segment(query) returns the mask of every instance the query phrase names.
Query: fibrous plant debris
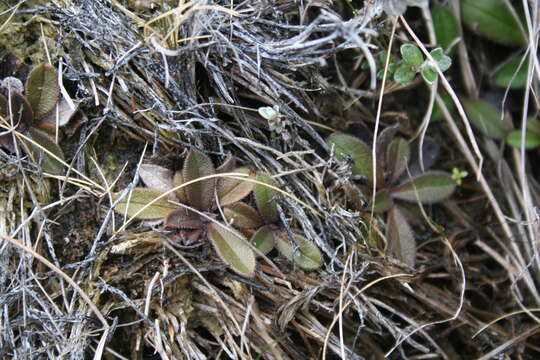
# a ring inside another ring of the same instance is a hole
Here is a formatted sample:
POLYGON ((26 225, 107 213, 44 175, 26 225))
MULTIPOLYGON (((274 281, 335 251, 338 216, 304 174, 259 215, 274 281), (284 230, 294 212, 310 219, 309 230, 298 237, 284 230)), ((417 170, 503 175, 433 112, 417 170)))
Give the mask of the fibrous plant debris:
MULTIPOLYGON (((52 0, 45 5, 27 0, 2 10, 0 33, 26 23, 28 42, 41 43, 49 65, 28 64, 58 79, 59 100, 73 97, 89 120, 60 144, 66 160, 55 164, 55 172, 10 149, 1 150, 0 285, 1 322, 0 353, 4 358, 57 358, 264 359, 474 358, 493 353, 535 357, 538 328, 531 315, 521 323, 511 316, 471 339, 477 330, 502 314, 540 304, 536 290, 537 255, 531 210, 538 201, 537 183, 531 181, 532 197, 518 192, 532 177, 524 171, 517 182, 502 152, 489 138, 480 147, 496 165, 481 172, 466 117, 458 126, 436 90, 447 78, 461 76, 448 59, 464 35, 451 33, 444 44, 437 40, 441 30, 430 25, 429 4, 426 0, 393 1, 180 1, 52 0), (383 87, 387 62, 407 43, 423 53, 421 61, 408 64, 416 75, 428 54, 436 59, 426 80, 383 87), (422 174, 434 153, 422 145, 434 143, 419 136, 419 152, 408 148, 414 137, 426 131, 420 108, 430 116, 436 101, 448 127, 429 125, 439 140, 441 172, 422 174), (478 184, 469 176, 450 199, 455 186, 449 171, 456 166, 474 171, 478 184), (424 204, 412 231, 403 201, 424 204), (406 19, 430 42, 415 44, 406 19), (404 236, 414 243, 415 250, 397 251, 404 236), (499 182, 513 189, 498 203, 492 191, 503 194, 499 182), (424 157, 418 172, 409 160, 417 153, 424 157), (422 177, 437 176, 437 193, 430 192, 432 181, 422 182, 422 177), (244 256, 230 251, 232 242, 242 247, 244 256), (224 183, 240 189, 237 193, 223 190, 224 183), (505 214, 510 213, 518 221, 510 226, 505 214), (230 154, 248 169, 238 170, 230 154), (346 144, 331 140, 341 133, 346 144), (136 188, 140 176, 147 188, 136 188), (484 173, 497 179, 487 183, 484 173), (478 221, 494 226, 477 227, 478 221), (144 221, 127 222, 133 216, 144 221), (468 194, 472 200, 458 200, 468 194)), ((16 50, 28 61, 35 58, 36 47, 16 50)), ((464 86, 470 99, 476 86, 468 78, 464 86)), ((522 44, 520 34, 501 44, 522 44)), ((9 130, 24 135, 26 130, 12 125, 9 130)), ((8 50, 9 44, 0 43, 0 51, 8 50)))

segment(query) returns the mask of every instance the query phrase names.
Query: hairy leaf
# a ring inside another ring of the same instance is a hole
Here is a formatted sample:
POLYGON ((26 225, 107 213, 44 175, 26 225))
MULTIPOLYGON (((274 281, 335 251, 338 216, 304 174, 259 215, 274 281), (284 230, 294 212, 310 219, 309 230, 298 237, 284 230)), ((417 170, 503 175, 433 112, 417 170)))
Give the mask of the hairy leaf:
MULTIPOLYGON (((134 188, 131 193, 126 195, 115 207, 115 211, 122 214, 126 214, 129 218, 135 215, 137 219, 150 220, 156 220, 164 218, 177 207, 169 202, 167 197, 164 197, 154 202, 148 206, 147 205, 160 196, 162 193, 158 191, 146 188, 134 188), (144 208, 141 212, 138 211, 144 208)), ((114 194, 113 199, 116 200, 121 194, 114 194)))
MULTIPOLYGON (((278 217, 277 204, 275 198, 277 196, 277 192, 271 188, 260 184, 256 184, 253 191, 257 208, 263 219, 267 223, 274 223, 278 221, 278 217)), ((258 174, 256 178, 257 181, 276 187, 277 187, 277 183, 269 176, 265 174, 258 174)))
MULTIPOLYGON (((182 172, 183 181, 186 183, 206 176, 215 174, 215 169, 209 157, 201 152, 193 150, 187 154, 182 172)), ((210 209, 213 202, 216 181, 214 177, 206 180, 198 181, 186 187, 186 192, 189 204, 199 210, 204 211, 210 209)))
POLYGON ((366 176, 368 180, 372 181, 373 177, 373 173, 372 152, 371 148, 359 139, 353 136, 339 133, 334 133, 328 137, 327 141, 330 147, 333 145, 336 158, 343 161, 348 155, 353 161, 353 165, 352 170, 353 174, 366 176))
POLYGON ((59 100, 60 89, 58 82, 58 74, 54 68, 45 64, 37 65, 30 73, 26 85, 26 96, 33 109, 36 119, 52 111, 55 107, 59 100))
MULTIPOLYGON (((217 191, 220 205, 225 206, 234 203, 243 199, 250 194, 254 187, 254 183, 247 181, 237 179, 227 178, 220 178, 217 183, 217 191)), ((232 172, 245 174, 250 176, 251 170, 247 168, 238 168, 232 171, 232 172)))
POLYGON ((322 265, 323 261, 322 255, 318 247, 312 242, 307 239, 303 236, 296 234, 293 235, 296 247, 289 241, 287 233, 279 231, 275 231, 274 234, 275 243, 277 248, 282 255, 290 261, 295 263, 300 267, 306 270, 314 270, 318 268, 322 265))
POLYGON ((374 204, 373 211, 377 213, 382 213, 388 211, 393 205, 393 203, 392 199, 387 191, 383 190, 376 193, 375 198, 374 204))
POLYGON ((443 172, 431 171, 409 180, 392 191, 391 196, 396 199, 412 202, 416 202, 418 201, 424 204, 429 204, 438 202, 450 196, 455 189, 456 184, 451 175, 443 172))
POLYGON ((389 212, 387 220, 387 228, 386 237, 388 242, 387 251, 391 256, 395 257, 411 267, 414 267, 416 254, 416 245, 413 232, 407 221, 398 208, 395 205, 389 212))
POLYGON ((410 44, 403 44, 400 49, 403 60, 407 65, 412 66, 420 66, 424 61, 424 57, 421 51, 417 46, 410 44))
POLYGON ((405 139, 401 138, 395 138, 390 144, 387 149, 387 156, 386 163, 387 169, 390 173, 390 182, 395 182, 405 170, 408 164, 410 157, 410 147, 408 143, 405 139))
POLYGON ((208 237, 212 243, 218 254, 223 261, 231 266, 234 271, 244 276, 253 276, 255 269, 255 255, 253 251, 249 246, 244 236, 237 232, 214 223, 210 223, 208 226, 208 237))
MULTIPOLYGON (((175 189, 175 194, 178 199, 180 203, 188 204, 189 202, 186 189, 187 187, 184 186, 176 190, 175 189)), ((175 188, 183 184, 184 182, 183 178, 182 171, 177 171, 174 173, 173 180, 173 187, 175 188)))
MULTIPOLYGON (((452 11, 447 7, 442 6, 438 6, 432 9, 432 13, 433 21, 437 42, 446 52, 452 43, 454 43, 455 39, 459 37, 459 29, 457 21, 452 11)), ((455 48, 452 48, 451 53, 453 52, 455 48)))
POLYGON ((165 218, 165 227, 170 228, 193 229, 198 229, 203 226, 203 222, 199 214, 184 208, 177 208, 170 212, 165 218))
POLYGON ((526 44, 526 40, 520 30, 518 23, 506 5, 504 0, 461 0, 461 10, 462 20, 465 25, 474 31, 483 36, 492 40, 503 44, 520 46, 526 44))
POLYGON ((233 204, 226 207, 223 210, 226 220, 233 226, 242 229, 253 229, 258 227, 262 225, 262 220, 258 212, 252 207, 242 202, 237 203, 233 204))
POLYGON ((264 254, 268 253, 274 248, 275 244, 274 236, 274 232, 270 226, 263 226, 251 237, 250 241, 252 245, 264 254))
POLYGON ((509 129, 508 128, 502 119, 500 110, 491 104, 481 100, 463 100, 463 104, 471 122, 477 129, 487 136, 496 139, 504 139, 509 129))
POLYGON ((495 75, 495 84, 501 87, 506 88, 517 89, 525 87, 527 83, 528 58, 522 62, 522 57, 514 57, 506 61, 498 70, 495 75))
POLYGON ((32 155, 32 157, 41 167, 43 171, 55 174, 62 174, 64 165, 58 160, 54 156, 64 161, 64 156, 61 149, 54 141, 51 137, 44 132, 34 128, 30 128, 29 133, 30 137, 36 144, 28 142, 28 145, 32 155), (53 156, 41 149, 43 148, 53 154, 53 156))
POLYGON ((152 164, 142 164, 139 169, 139 175, 141 179, 148 188, 162 192, 167 192, 173 188, 173 173, 172 171, 161 166, 156 165, 152 164))
POLYGON ((396 70, 394 73, 393 81, 397 83, 403 85, 407 85, 411 83, 414 79, 416 75, 415 71, 411 70, 410 66, 406 64, 401 64, 396 70))

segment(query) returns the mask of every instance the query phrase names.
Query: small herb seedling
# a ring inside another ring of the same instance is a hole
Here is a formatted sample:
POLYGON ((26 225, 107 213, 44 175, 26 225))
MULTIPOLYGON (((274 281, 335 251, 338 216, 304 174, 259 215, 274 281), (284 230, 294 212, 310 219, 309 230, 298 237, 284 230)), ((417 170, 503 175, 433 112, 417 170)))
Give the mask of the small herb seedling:
POLYGON ((461 186, 462 184, 462 180, 468 176, 468 172, 464 170, 460 170, 459 168, 455 167, 452 170, 452 178, 458 186, 461 186))
POLYGON ((437 65, 442 73, 446 71, 452 64, 451 58, 444 54, 442 48, 436 48, 430 52, 431 57, 435 60, 436 64, 425 58, 421 51, 417 46, 410 44, 405 44, 401 46, 400 51, 402 58, 398 65, 393 77, 395 82, 404 85, 410 84, 415 78, 417 73, 420 73, 423 79, 429 84, 433 84, 437 78, 437 65))

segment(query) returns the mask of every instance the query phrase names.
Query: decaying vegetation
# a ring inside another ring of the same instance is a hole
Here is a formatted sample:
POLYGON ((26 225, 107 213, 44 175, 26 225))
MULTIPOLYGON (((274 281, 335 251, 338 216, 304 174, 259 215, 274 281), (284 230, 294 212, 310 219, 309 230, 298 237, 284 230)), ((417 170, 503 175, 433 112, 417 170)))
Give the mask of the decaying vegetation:
POLYGON ((538 143, 538 1, 511 3, 490 0, 503 16, 497 20, 512 25, 504 31, 487 28, 472 15, 483 10, 468 1, 290 1, 209 1, 31 0, 18 2, 0 1, 0 238, 0 357, 7 359, 216 359, 256 359, 509 358, 535 359, 538 355, 540 262, 538 255, 538 143), (520 51, 518 58, 494 66, 508 47, 520 51))

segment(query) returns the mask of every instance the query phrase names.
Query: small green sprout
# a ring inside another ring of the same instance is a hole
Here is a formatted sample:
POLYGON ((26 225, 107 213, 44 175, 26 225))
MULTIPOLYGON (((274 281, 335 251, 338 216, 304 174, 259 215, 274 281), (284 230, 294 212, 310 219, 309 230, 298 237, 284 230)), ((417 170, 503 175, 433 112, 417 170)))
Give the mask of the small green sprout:
POLYGON ((442 72, 447 70, 451 65, 451 58, 444 54, 442 48, 437 48, 431 51, 430 54, 436 64, 428 59, 425 59, 421 51, 417 46, 410 44, 405 44, 400 47, 400 52, 402 56, 402 60, 394 73, 394 81, 399 84, 406 85, 410 84, 415 78, 417 73, 420 73, 424 80, 429 84, 433 84, 437 78, 437 65, 442 72))
POLYGON ((456 185, 461 186, 462 184, 462 180, 468 176, 469 175, 467 171, 463 170, 458 169, 460 168, 454 167, 452 170, 452 179, 455 181, 456 185))

